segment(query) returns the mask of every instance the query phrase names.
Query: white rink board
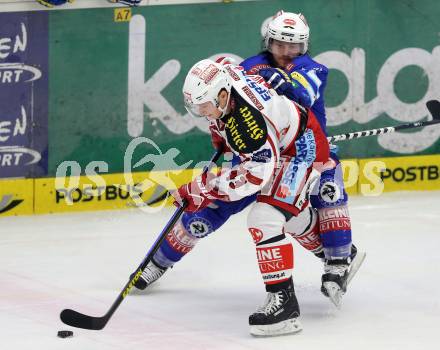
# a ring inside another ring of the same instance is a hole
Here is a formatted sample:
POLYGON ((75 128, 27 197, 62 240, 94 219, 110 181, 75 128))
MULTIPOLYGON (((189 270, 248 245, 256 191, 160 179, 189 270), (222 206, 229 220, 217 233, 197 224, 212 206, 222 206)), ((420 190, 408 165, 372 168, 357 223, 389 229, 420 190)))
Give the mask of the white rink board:
POLYGON ((57 316, 63 308, 71 308, 87 314, 99 316, 105 313, 171 215, 170 209, 150 216, 138 210, 1 218, 0 223, 0 282, 0 328, 2 349, 79 349, 84 350, 119 349, 278 349, 336 350, 345 349, 435 349, 439 343, 440 305, 439 246, 440 192, 416 192, 412 193, 391 193, 378 197, 352 197, 350 206, 356 245, 367 252, 367 258, 353 281, 343 302, 342 310, 338 312, 319 290, 322 264, 309 253, 295 245, 295 283, 302 314, 303 331, 296 335, 268 338, 253 338, 248 333, 247 317, 264 300, 265 294, 258 270, 252 241, 245 228, 246 214, 238 214, 216 233, 200 242, 193 252, 172 269, 147 293, 136 292, 126 298, 103 331, 90 331, 74 329, 63 325, 57 316), (61 339, 55 336, 59 329, 72 329, 75 333, 73 338, 61 339))
MULTIPOLYGON (((126 5, 108 2, 107 0, 76 0, 72 3, 68 3, 50 8, 48 8, 40 4, 35 0, 0 0, 0 12, 27 11, 44 11, 65 10, 89 8, 96 8, 119 7, 126 6, 126 5)), ((197 4, 200 3, 222 3, 222 0, 143 0, 138 6, 174 5, 197 4)), ((247 1, 257 1, 255 0, 234 0, 234 2, 247 1)))

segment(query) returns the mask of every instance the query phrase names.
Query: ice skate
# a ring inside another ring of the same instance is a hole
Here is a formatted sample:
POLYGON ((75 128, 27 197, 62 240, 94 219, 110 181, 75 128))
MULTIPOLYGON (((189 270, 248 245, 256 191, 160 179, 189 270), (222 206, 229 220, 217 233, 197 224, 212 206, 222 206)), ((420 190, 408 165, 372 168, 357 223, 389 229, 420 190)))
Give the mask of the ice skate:
MULTIPOLYGON (((167 268, 160 267, 158 264, 153 261, 155 260, 151 260, 147 265, 140 277, 135 283, 134 285, 137 289, 142 290, 146 289, 146 287, 147 287, 156 281, 166 272, 167 268)), ((130 277, 130 279, 133 278, 133 273, 130 277)))
POLYGON ((264 305, 258 308, 256 312, 249 316, 250 333, 255 336, 273 336, 298 332, 302 330, 302 326, 299 320, 300 311, 297 299, 295 294, 292 280, 290 279, 285 289, 275 292, 268 292, 264 305))
POLYGON ((324 251, 319 251, 321 252, 315 253, 313 254, 319 259, 324 262, 325 260, 325 256, 324 251))
POLYGON ((340 310, 343 295, 345 294, 348 285, 365 259, 366 253, 357 251, 356 247, 353 246, 352 253, 349 258, 326 260, 324 267, 324 273, 322 277, 322 281, 321 292, 330 299, 335 306, 340 310))

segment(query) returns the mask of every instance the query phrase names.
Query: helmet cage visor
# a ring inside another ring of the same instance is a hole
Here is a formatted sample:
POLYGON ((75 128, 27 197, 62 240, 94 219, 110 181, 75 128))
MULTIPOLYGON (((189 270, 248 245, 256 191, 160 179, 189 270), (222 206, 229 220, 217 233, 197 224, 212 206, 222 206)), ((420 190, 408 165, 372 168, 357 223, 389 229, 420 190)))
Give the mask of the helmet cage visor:
POLYGON ((192 117, 197 118, 206 117, 207 115, 207 111, 209 107, 209 104, 213 104, 217 109, 218 105, 217 101, 211 101, 213 100, 202 102, 204 103, 197 104, 193 103, 188 99, 185 98, 184 103, 185 108, 192 117))
POLYGON ((268 23, 266 32, 265 33, 265 45, 267 50, 271 53, 271 39, 288 43, 303 43, 300 53, 303 54, 307 52, 308 43, 310 31, 306 19, 302 14, 288 13, 282 13, 275 17, 272 21, 268 23))
POLYGON ((268 51, 275 55, 280 56, 296 56, 302 54, 306 52, 306 46, 304 42, 290 42, 282 41, 271 38, 269 38, 267 46, 268 51))

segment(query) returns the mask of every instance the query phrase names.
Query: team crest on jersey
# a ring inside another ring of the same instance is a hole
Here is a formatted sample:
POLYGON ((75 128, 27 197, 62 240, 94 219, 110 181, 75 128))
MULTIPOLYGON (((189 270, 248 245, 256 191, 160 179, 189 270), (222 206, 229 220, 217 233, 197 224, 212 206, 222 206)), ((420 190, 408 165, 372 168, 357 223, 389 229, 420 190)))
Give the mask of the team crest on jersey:
POLYGON ((336 203, 341 200, 341 191, 339 185, 332 181, 326 181, 322 183, 321 182, 320 190, 319 194, 320 200, 327 204, 332 204, 336 203))
POLYGON ((247 102, 234 90, 232 90, 232 95, 235 102, 233 111, 226 117, 225 124, 225 131, 228 143, 234 151, 241 153, 251 153, 257 150, 266 143, 267 135, 267 127, 263 115, 257 109, 247 102))
POLYGON ((206 236, 212 232, 213 230, 211 223, 207 220, 201 217, 196 217, 191 220, 185 225, 192 235, 193 236, 198 238, 202 238, 206 236))
POLYGON ((255 244, 259 243, 263 237, 263 233, 260 229, 254 228, 250 228, 248 229, 252 236, 253 240, 255 244))

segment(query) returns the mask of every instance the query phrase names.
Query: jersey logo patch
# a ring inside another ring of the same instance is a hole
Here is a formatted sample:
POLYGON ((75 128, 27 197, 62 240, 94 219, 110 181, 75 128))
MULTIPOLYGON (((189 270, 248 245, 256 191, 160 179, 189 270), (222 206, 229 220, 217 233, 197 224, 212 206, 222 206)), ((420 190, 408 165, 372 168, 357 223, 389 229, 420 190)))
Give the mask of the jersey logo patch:
POLYGON ((272 154, 271 150, 267 149, 264 149, 252 155, 252 161, 266 163, 270 161, 272 156, 272 154))
POLYGON ((185 228, 190 232, 192 236, 198 238, 202 238, 213 232, 213 228, 210 222, 206 219, 202 217, 198 216, 194 217, 190 221, 185 224, 185 228))
POLYGON ((296 150, 296 156, 290 160, 287 164, 284 165, 283 174, 277 189, 276 189, 274 197, 277 200, 293 205, 298 191, 301 187, 303 180, 307 173, 308 169, 313 163, 316 157, 316 145, 313 131, 309 130, 295 142, 296 150))
POLYGON ((339 187, 335 182, 331 181, 327 181, 323 183, 322 182, 320 189, 320 197, 324 202, 333 204, 334 203, 339 202, 337 201, 341 199, 341 192, 339 187))
POLYGON ((228 143, 233 150, 240 153, 251 153, 257 150, 266 143, 267 135, 267 127, 263 115, 258 110, 248 103, 234 90, 230 91, 235 101, 235 106, 231 114, 226 117, 225 124, 225 131, 228 143))
POLYGON ((292 72, 291 74, 291 78, 300 83, 303 87, 307 88, 309 87, 309 83, 308 82, 304 76, 297 72, 292 72))

